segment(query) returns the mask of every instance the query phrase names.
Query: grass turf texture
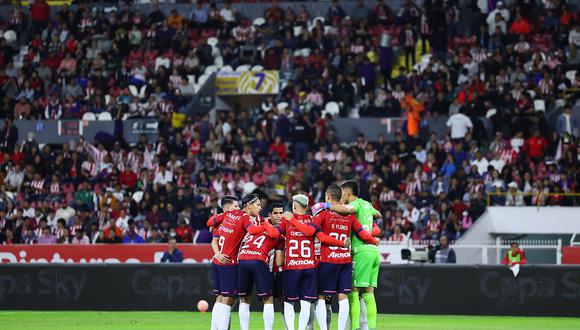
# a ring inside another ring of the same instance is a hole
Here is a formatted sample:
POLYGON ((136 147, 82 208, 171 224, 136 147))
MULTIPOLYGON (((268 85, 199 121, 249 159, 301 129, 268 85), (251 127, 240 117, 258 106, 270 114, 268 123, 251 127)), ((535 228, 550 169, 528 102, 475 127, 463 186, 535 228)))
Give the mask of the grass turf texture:
MULTIPOLYGON (((211 320, 211 313, 187 312, 71 312, 67 311, 53 312, 18 311, 0 311, 0 329, 6 330, 11 329, 142 329, 209 329, 211 320)), ((452 329, 463 330, 476 329, 543 330, 578 329, 579 318, 533 317, 464 316, 398 315, 379 314, 377 329, 452 329)), ((250 329, 263 329, 261 313, 252 313, 250 329)), ((231 330, 239 329, 239 323, 237 313, 232 313, 231 330)), ((283 329, 282 316, 277 312, 274 329, 283 329)), ((333 323, 330 329, 335 329, 336 314, 333 314, 333 323)))

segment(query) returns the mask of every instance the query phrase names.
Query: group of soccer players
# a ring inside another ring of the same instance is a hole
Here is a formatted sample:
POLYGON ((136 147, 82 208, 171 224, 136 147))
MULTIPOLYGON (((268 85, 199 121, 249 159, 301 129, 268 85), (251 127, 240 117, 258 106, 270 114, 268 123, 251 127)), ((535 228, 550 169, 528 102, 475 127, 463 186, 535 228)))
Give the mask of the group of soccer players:
POLYGON ((338 295, 338 330, 348 329, 349 316, 352 329, 360 329, 361 295, 369 329, 375 329, 377 311, 374 294, 377 283, 380 259, 377 247, 378 239, 373 236, 378 230, 373 224, 380 214, 371 204, 359 198, 358 183, 348 180, 340 186, 333 184, 327 188, 324 203, 316 203, 308 213, 309 198, 305 195, 299 194, 292 197, 292 212, 284 212, 282 204, 274 202, 269 208, 269 216, 266 220, 260 216, 261 208, 260 198, 256 194, 245 195, 240 204, 235 196, 223 196, 221 204, 224 212, 208 219, 208 226, 213 228, 214 238, 211 244, 215 254, 212 266, 213 291, 217 296, 213 309, 211 329, 225 330, 229 329, 231 307, 239 296, 239 321, 242 330, 249 329, 251 295, 255 284, 257 296, 263 301, 263 320, 265 329, 272 329, 274 322, 274 297, 283 300, 284 323, 287 329, 295 330, 295 306, 299 301, 300 309, 298 330, 313 326, 314 317, 322 330, 328 329, 330 321, 329 298, 338 295))

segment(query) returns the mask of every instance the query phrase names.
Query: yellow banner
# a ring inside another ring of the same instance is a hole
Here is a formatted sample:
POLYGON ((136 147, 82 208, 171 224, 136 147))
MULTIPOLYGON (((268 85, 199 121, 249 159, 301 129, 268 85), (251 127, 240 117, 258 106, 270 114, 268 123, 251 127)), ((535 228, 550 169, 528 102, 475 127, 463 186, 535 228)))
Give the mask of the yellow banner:
MULTIPOLYGON (((56 6, 71 5, 73 1, 73 0, 48 0, 47 3, 51 6, 56 6)), ((22 1, 20 2, 21 6, 28 6, 32 3, 34 3, 34 0, 30 0, 32 1, 22 1)), ((15 0, 12 1, 13 5, 19 4, 17 3, 20 1, 15 0)))
POLYGON ((241 73, 237 72, 218 72, 215 82, 216 86, 216 95, 235 95, 239 94, 237 86, 241 73))

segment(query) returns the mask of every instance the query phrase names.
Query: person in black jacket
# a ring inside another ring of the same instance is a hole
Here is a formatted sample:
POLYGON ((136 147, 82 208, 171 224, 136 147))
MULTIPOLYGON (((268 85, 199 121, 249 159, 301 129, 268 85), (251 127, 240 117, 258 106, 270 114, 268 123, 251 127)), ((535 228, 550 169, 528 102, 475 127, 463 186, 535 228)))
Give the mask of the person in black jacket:
POLYGON ((2 144, 1 144, 3 149, 6 153, 11 154, 14 152, 14 147, 18 139, 18 129, 13 123, 11 119, 7 118, 5 121, 4 126, 2 130, 2 135, 0 136, 2 144))

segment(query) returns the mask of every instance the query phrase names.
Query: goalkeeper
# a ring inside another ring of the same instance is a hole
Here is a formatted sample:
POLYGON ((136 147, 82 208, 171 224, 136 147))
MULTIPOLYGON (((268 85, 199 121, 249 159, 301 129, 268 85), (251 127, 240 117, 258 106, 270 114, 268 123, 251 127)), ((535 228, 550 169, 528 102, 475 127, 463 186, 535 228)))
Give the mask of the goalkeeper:
MULTIPOLYGON (((377 286, 380 261, 380 256, 377 246, 365 243, 351 232, 351 241, 353 265, 353 279, 352 292, 349 296, 351 326, 353 330, 359 329, 360 323, 360 307, 359 292, 362 293, 362 297, 366 306, 368 327, 370 329, 376 329, 377 309, 374 294, 374 290, 377 286)), ((365 230, 372 233, 374 218, 380 218, 381 214, 368 202, 358 198, 359 192, 358 184, 354 181, 347 181, 341 184, 343 204, 329 203, 318 203, 311 208, 313 213, 322 208, 329 209, 335 212, 343 214, 355 214, 357 218, 365 230)))

